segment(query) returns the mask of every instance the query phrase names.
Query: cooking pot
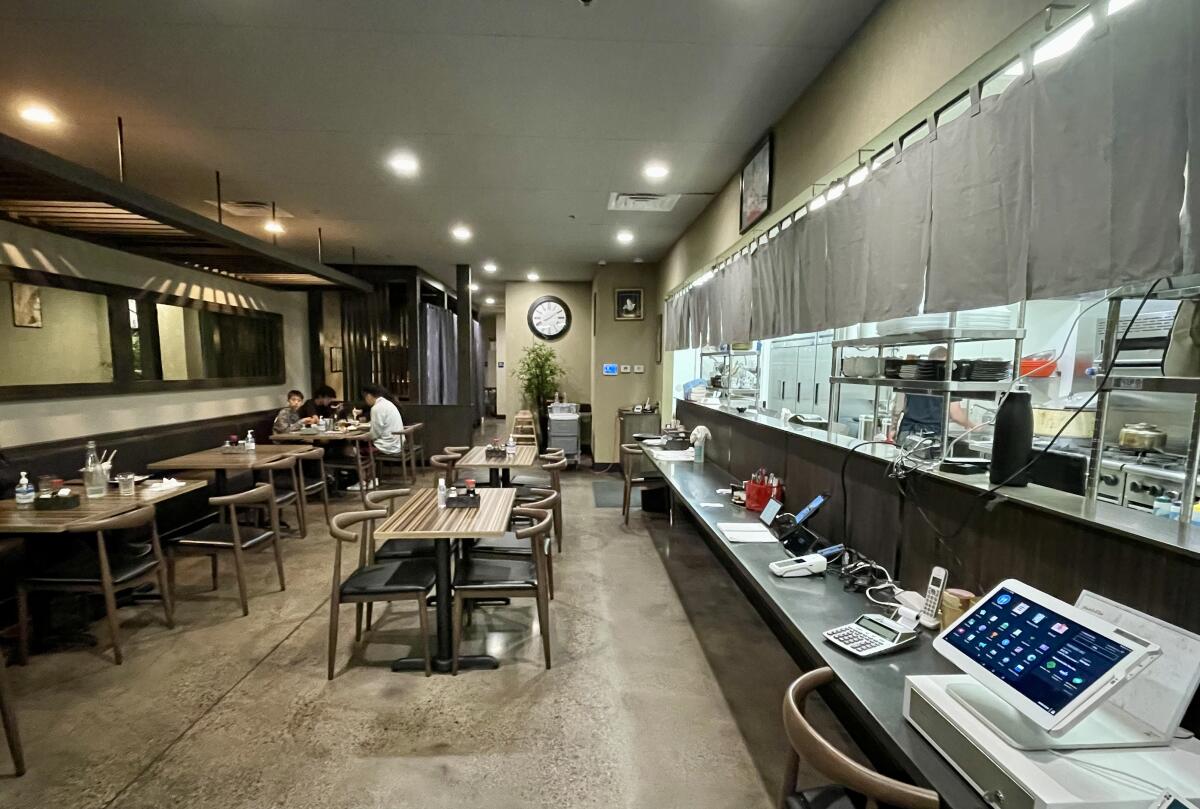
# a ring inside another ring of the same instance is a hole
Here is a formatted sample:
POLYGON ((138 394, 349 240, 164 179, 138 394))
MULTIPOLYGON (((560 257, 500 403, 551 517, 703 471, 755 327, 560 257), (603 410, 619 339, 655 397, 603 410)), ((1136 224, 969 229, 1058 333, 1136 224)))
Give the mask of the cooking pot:
POLYGON ((1167 434, 1152 424, 1141 422, 1142 423, 1127 424, 1120 430, 1118 442, 1120 447, 1124 449, 1141 450, 1161 450, 1166 446, 1167 434))

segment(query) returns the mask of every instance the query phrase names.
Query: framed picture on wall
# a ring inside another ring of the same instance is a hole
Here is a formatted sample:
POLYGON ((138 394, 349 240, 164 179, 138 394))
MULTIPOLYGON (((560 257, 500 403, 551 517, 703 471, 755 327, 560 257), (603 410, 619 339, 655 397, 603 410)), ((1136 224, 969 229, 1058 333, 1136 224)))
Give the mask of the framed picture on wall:
POLYGON ((41 289, 37 285, 12 282, 11 287, 13 318, 13 323, 15 327, 36 328, 43 328, 41 289))
POLYGON ((771 210, 773 182, 773 134, 769 133, 756 147, 753 153, 741 172, 740 221, 740 232, 745 233, 771 210))
POLYGON ((329 350, 330 354, 329 365, 329 373, 341 373, 344 371, 343 348, 340 346, 331 346, 329 350))
POLYGON ((615 300, 614 319, 618 321, 639 321, 644 319, 643 300, 643 289, 616 289, 615 294, 615 300))

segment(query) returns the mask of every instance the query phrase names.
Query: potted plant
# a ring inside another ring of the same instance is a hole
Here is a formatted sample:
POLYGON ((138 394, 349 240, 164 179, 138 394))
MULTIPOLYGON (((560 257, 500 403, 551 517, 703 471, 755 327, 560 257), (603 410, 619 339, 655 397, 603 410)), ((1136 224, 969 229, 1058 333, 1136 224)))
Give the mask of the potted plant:
POLYGON ((516 374, 521 384, 524 402, 536 415, 539 427, 539 449, 543 451, 548 429, 547 403, 551 401, 558 390, 560 381, 565 376, 565 372, 554 349, 545 343, 539 342, 528 347, 519 361, 516 374))

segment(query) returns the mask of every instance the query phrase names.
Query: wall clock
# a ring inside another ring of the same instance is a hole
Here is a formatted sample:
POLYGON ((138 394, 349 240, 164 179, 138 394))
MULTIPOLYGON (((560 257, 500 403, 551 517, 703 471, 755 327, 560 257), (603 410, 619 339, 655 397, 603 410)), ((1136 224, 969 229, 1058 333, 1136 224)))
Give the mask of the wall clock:
POLYGON ((571 323, 571 311, 563 300, 554 296, 542 296, 533 301, 528 311, 527 319, 530 330, 539 337, 545 340, 556 340, 564 336, 569 330, 571 323))

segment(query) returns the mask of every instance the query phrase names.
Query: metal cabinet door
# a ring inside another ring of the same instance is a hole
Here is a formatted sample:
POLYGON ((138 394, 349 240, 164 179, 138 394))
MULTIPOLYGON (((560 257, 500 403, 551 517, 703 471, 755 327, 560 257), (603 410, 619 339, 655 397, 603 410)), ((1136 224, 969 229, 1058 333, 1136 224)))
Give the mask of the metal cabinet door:
POLYGON ((768 409, 777 410, 786 407, 794 412, 797 380, 798 348, 795 344, 772 344, 769 355, 769 376, 766 390, 763 397, 766 401, 768 409))
POLYGON ((829 380, 833 355, 832 343, 834 338, 834 332, 831 330, 818 333, 816 340, 814 374, 814 396, 812 413, 824 414, 828 412, 830 385, 829 380))
POLYGON ((814 413, 816 391, 817 369, 815 335, 804 335, 798 346, 797 394, 792 408, 795 413, 814 413))

